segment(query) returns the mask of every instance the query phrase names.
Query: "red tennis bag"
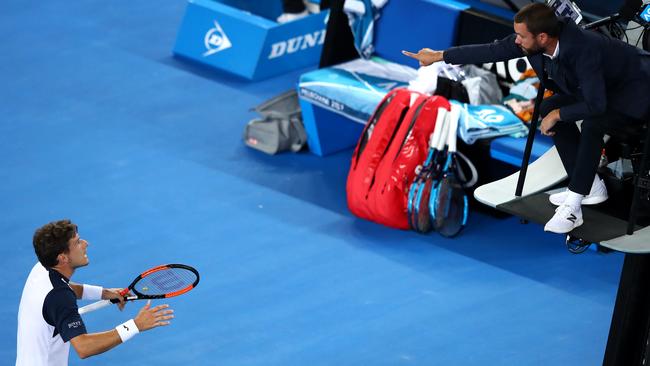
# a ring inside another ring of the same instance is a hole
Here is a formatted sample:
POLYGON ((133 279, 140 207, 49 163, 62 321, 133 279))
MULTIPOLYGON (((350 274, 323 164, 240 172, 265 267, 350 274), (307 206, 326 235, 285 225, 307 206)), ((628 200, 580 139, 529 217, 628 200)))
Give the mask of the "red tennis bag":
POLYGON ((422 94, 404 89, 395 89, 386 95, 367 123, 353 154, 346 187, 348 206, 352 213, 359 217, 391 227, 408 230, 407 209, 408 190, 415 176, 415 168, 426 159, 429 137, 434 130, 438 108, 451 109, 447 99, 438 96, 428 97, 422 94))

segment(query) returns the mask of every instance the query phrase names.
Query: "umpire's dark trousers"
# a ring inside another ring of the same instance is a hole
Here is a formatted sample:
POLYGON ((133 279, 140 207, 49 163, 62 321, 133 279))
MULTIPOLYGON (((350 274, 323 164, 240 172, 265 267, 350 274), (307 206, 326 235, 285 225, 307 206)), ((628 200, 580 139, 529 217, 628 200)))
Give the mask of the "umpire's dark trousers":
MULTIPOLYGON (((613 110, 607 110, 604 114, 594 117, 590 117, 583 120, 580 132, 575 121, 558 121, 552 130, 555 134, 553 140, 564 167, 570 179, 568 188, 573 192, 584 195, 589 195, 598 166, 602 149, 604 145, 603 139, 605 134, 610 133, 623 126, 631 124, 640 124, 644 121, 633 119, 613 110)), ((552 110, 578 102, 575 97, 561 94, 557 94, 544 100, 540 107, 540 113, 543 118, 552 110)))

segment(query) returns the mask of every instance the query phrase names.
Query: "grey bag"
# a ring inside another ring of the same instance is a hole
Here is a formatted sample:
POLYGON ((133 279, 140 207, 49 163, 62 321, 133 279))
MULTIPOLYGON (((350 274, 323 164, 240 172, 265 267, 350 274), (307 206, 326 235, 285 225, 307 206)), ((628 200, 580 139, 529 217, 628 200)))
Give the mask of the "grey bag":
POLYGON ((472 65, 465 65, 461 67, 466 77, 462 82, 468 93, 470 104, 474 105, 489 104, 501 104, 501 100, 503 96, 495 74, 482 68, 472 65))
POLYGON ((292 89, 267 101, 252 109, 258 113, 263 117, 251 120, 246 126, 244 131, 243 138, 246 145, 253 148, 269 154, 275 154, 283 151, 290 150, 294 152, 300 151, 306 145, 306 133, 302 123, 301 112, 296 91, 292 89))

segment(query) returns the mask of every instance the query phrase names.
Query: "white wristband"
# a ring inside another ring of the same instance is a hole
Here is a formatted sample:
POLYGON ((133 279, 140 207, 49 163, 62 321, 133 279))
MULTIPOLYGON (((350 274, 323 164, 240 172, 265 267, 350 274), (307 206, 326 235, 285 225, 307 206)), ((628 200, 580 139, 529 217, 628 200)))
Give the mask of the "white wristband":
POLYGON ((123 343, 127 341, 140 332, 133 319, 131 319, 119 325, 115 328, 117 331, 122 342, 123 343))
POLYGON ((83 284, 83 288, 82 297, 83 300, 100 300, 102 299, 102 295, 103 289, 101 286, 95 286, 91 285, 83 284))

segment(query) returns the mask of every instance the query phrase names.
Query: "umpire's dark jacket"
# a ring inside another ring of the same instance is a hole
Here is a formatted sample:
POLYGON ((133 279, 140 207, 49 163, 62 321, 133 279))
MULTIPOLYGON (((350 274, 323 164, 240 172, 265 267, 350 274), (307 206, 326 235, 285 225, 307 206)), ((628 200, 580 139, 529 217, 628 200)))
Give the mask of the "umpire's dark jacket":
MULTIPOLYGON (((526 56, 537 75, 544 75, 544 67, 552 80, 544 77, 542 82, 545 87, 559 93, 576 97, 577 103, 560 108, 561 119, 567 121, 575 121, 604 113, 607 108, 637 119, 646 119, 650 117, 650 53, 644 51, 620 41, 595 32, 583 30, 567 17, 560 20, 562 28, 559 37, 559 56, 553 61, 540 53, 526 56)), ((515 34, 490 44, 453 47, 444 52, 444 61, 453 64, 481 63, 502 61, 525 56, 523 52, 515 43, 515 34)))

